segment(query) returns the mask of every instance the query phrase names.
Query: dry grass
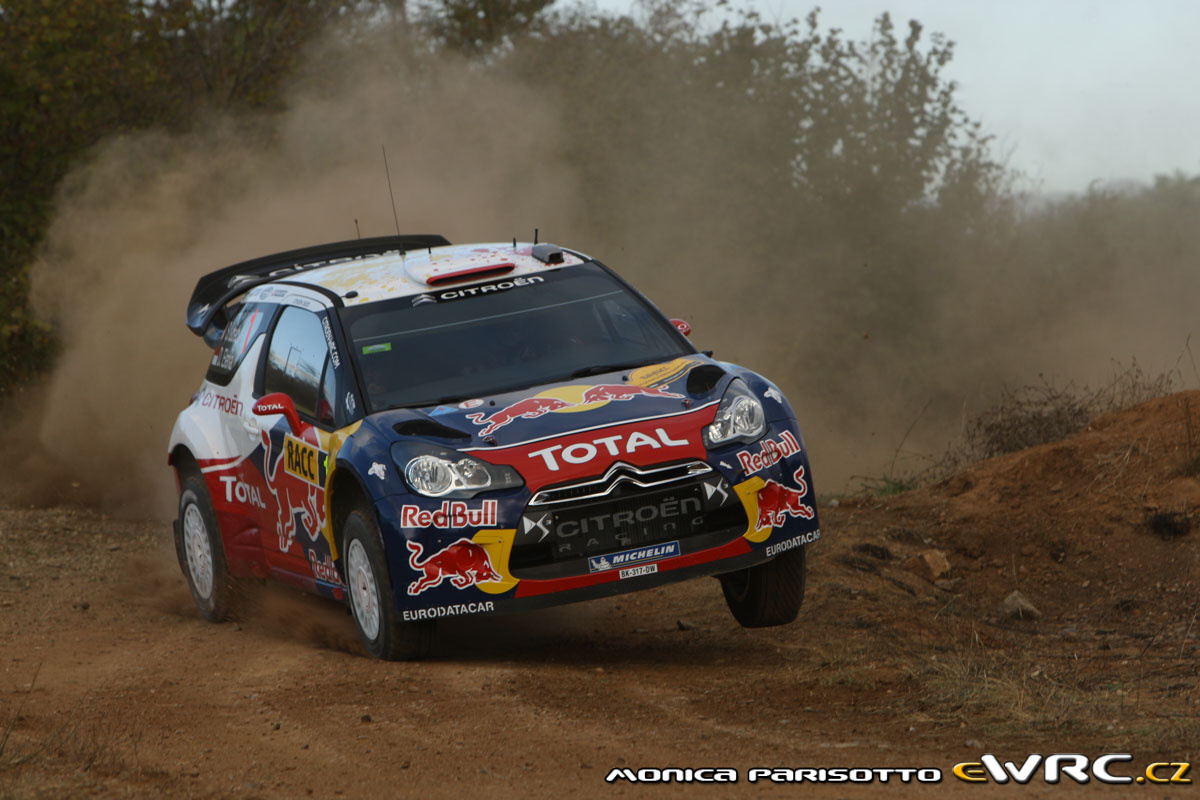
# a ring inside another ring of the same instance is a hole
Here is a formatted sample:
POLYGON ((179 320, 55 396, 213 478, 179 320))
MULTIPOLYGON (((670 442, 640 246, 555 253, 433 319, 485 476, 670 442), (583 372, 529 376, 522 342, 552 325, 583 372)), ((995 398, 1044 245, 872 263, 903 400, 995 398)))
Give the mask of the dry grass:
POLYGON ((1054 678, 1019 654, 1015 655, 1008 651, 976 647, 964 648, 916 662, 910 668, 910 676, 919 681, 922 687, 921 707, 927 713, 937 715, 943 722, 966 723, 977 736, 991 732, 1008 736, 1033 730, 1044 731, 1078 730, 1081 726, 1090 727, 1094 714, 1084 709, 1095 704, 1094 697, 1072 682, 1054 678))
POLYGON ((1125 409, 1172 392, 1182 383, 1181 374, 1177 368, 1154 375, 1148 373, 1133 359, 1128 366, 1113 361, 1114 374, 1109 382, 1096 390, 1069 382, 1064 386, 1055 386, 1043 377, 1041 383, 1003 391, 998 403, 966 422, 959 442, 954 442, 935 464, 912 479, 915 484, 939 480, 975 462, 1061 440, 1081 431, 1098 416, 1125 409))
POLYGON ((1108 749, 1130 747, 1188 758, 1200 745, 1200 714, 1194 713, 1193 693, 1181 683, 1165 687, 1164 675, 1194 675, 1193 655, 1173 645, 1152 650, 1155 641, 1131 643, 1100 658, 1065 658, 1051 640, 1025 639, 1016 640, 972 619, 947 620, 940 637, 942 648, 894 654, 903 674, 916 688, 909 696, 912 716, 942 729, 962 728, 964 737, 982 742, 1020 740, 1070 742, 1072 747, 1108 749))
MULTIPOLYGON (((48 728, 38 729, 34 722, 29 731, 16 735, 18 727, 24 727, 28 722, 26 715, 36 716, 36 702, 30 702, 40 670, 40 663, 0 734, 0 796, 18 796, 27 776, 36 775, 38 784, 49 774, 65 773, 71 776, 67 782, 75 787, 88 775, 109 774, 128 771, 130 756, 140 773, 146 773, 139 767, 137 755, 141 734, 122 729, 119 720, 109 717, 95 718, 87 712, 93 698, 87 695, 81 697, 70 712, 55 718, 48 728)), ((41 791, 35 791, 32 796, 42 796, 41 791)))

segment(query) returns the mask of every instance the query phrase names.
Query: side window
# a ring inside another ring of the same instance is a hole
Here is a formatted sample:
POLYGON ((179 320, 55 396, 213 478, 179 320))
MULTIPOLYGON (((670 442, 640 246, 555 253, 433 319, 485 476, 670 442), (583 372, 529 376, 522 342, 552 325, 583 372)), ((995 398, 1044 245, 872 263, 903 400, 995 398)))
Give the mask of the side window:
POLYGON ((318 418, 320 384, 325 371, 328 352, 323 330, 317 314, 290 305, 284 308, 272 335, 264 375, 264 389, 265 393, 282 392, 291 397, 297 410, 311 418, 318 418))
POLYGON ((239 367, 245 356, 257 339, 266 329, 276 308, 275 304, 251 303, 241 308, 223 333, 221 341, 212 358, 206 380, 225 386, 239 367))

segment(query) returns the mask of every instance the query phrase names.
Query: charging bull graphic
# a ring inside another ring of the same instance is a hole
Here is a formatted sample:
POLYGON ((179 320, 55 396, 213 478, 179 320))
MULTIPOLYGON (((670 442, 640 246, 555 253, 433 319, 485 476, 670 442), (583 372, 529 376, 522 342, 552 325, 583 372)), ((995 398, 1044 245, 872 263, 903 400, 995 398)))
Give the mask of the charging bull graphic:
POLYGON ((470 413, 466 417, 477 425, 486 425, 479 435, 486 436, 517 419, 534 419, 547 413, 614 401, 627 401, 639 396, 676 399, 681 399, 685 396, 659 388, 628 384, 604 384, 585 388, 578 403, 557 397, 537 396, 523 399, 488 416, 482 412, 470 413))
POLYGON ((423 546, 412 541, 405 542, 410 553, 409 565, 412 569, 424 575, 408 586, 408 594, 414 596, 439 585, 447 579, 459 590, 480 582, 500 580, 502 576, 493 569, 487 551, 475 542, 462 538, 422 561, 423 546))
POLYGON ((647 387, 628 384, 618 384, 616 385, 598 385, 590 388, 585 391, 580 405, 606 401, 624 401, 640 396, 682 399, 684 395, 653 387, 647 387))
POLYGON ((763 528, 783 525, 789 517, 799 517, 805 519, 812 519, 816 516, 813 507, 802 502, 808 491, 807 483, 804 478, 805 468, 801 467, 792 475, 798 489, 791 489, 773 480, 767 481, 765 486, 758 491, 758 503, 759 513, 755 530, 762 530, 763 528))
POLYGON ((479 434, 485 436, 519 418, 534 419, 544 414, 574 405, 564 400, 548 397, 530 397, 517 402, 488 416, 483 412, 470 413, 466 417, 478 425, 487 425, 479 434))
POLYGON ((277 448, 268 429, 261 432, 264 449, 264 471, 268 490, 274 499, 277 515, 276 524, 280 551, 288 552, 296 538, 297 519, 312 542, 320 536, 325 523, 324 496, 324 454, 320 449, 316 429, 306 424, 298 437, 286 433, 280 441, 282 445, 277 448))

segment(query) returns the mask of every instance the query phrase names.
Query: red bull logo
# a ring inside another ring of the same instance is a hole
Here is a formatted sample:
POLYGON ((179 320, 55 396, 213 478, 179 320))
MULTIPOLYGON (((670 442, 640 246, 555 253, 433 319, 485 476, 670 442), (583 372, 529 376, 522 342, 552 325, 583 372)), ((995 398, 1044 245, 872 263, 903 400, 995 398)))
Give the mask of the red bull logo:
POLYGON ((420 578, 409 585, 407 591, 409 595, 416 596, 427 590, 438 586, 448 579, 454 587, 461 590, 481 582, 500 580, 501 576, 492 566, 486 550, 475 542, 462 538, 422 561, 423 547, 418 543, 407 540, 406 545, 410 553, 409 564, 412 569, 422 574, 420 578))
POLYGON ((427 510, 415 505, 404 505, 401 509, 401 526, 407 528, 420 528, 431 527, 445 529, 496 527, 498 516, 498 502, 494 500, 483 501, 481 508, 470 508, 467 503, 459 501, 443 501, 441 507, 435 510, 427 510))
POLYGON ((334 563, 327 552, 319 556, 311 547, 308 551, 308 557, 312 573, 317 580, 339 586, 343 585, 340 576, 334 563))
POLYGON ((789 517, 797 517, 811 520, 816 516, 812 506, 802 502, 808 491, 807 483, 804 479, 805 467, 800 467, 792 477, 799 489, 793 489, 771 480, 757 493, 759 513, 755 530, 783 525, 789 517))
POLYGON ((800 452, 800 446, 794 435, 789 431, 784 431, 778 440, 765 439, 761 441, 757 450, 746 450, 736 454, 740 465, 747 475, 769 468, 785 458, 800 452))
POLYGON ((486 426, 480 432, 480 436, 486 436, 518 419, 534 419, 548 413, 570 410, 585 410, 589 407, 610 402, 628 401, 636 397, 683 399, 684 395, 660 388, 630 384, 605 384, 584 388, 577 402, 561 397, 541 395, 523 399, 489 415, 483 412, 477 412, 466 415, 474 424, 486 426))

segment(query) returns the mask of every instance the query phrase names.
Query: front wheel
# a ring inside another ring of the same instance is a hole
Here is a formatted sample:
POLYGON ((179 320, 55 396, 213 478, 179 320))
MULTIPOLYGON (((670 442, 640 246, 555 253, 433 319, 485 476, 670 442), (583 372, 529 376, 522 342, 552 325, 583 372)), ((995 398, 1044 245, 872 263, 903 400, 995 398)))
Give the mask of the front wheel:
POLYGON ((352 615, 365 648, 372 657, 394 661, 420 658, 428 652, 432 639, 433 622, 429 621, 411 623, 401 621, 396 610, 377 526, 369 511, 357 509, 348 516, 343 529, 343 558, 352 615))
POLYGON ((805 546, 784 553, 765 563, 719 576, 728 607, 739 624, 748 628, 777 626, 789 623, 796 619, 804 597, 806 565, 805 546))
POLYGON ((175 531, 177 553, 194 600, 202 615, 211 622, 222 622, 229 616, 233 602, 234 587, 225 558, 220 532, 205 483, 199 475, 192 474, 182 478, 178 516, 175 531))

